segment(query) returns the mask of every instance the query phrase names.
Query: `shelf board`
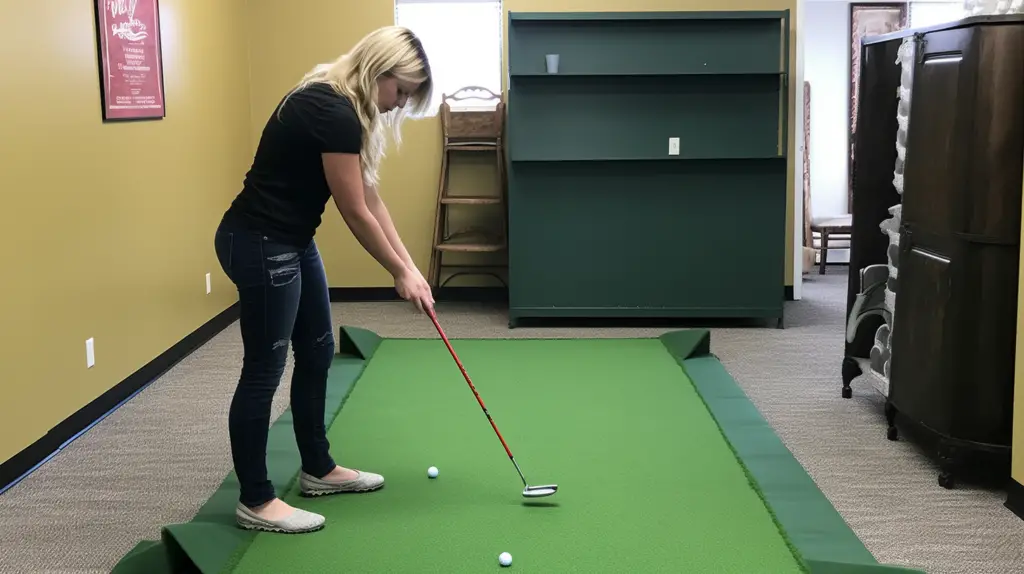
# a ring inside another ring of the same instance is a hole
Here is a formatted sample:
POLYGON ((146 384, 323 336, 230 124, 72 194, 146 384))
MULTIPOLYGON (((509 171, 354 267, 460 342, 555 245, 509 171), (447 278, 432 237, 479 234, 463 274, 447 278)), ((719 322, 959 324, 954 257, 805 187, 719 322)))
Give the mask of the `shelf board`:
POLYGON ((447 242, 437 245, 436 250, 444 252, 477 253, 493 253, 501 251, 507 247, 504 244, 496 243, 472 243, 468 242, 464 243, 451 242, 447 242))
POLYGON ((722 156, 710 156, 706 157, 694 156, 672 156, 642 157, 541 157, 530 158, 511 157, 510 162, 514 164, 539 163, 577 163, 581 162, 588 163, 635 162, 685 162, 689 163, 700 162, 742 162, 776 160, 787 160, 787 154, 777 155, 722 156))
POLYGON ((469 230, 453 234, 439 244, 435 246, 435 250, 445 252, 476 253, 493 253, 505 250, 507 247, 506 243, 499 238, 487 233, 476 230, 469 230))
POLYGON ((510 21, 527 22, 556 22, 560 23, 582 21, 596 22, 641 21, 687 20, 781 20, 789 15, 789 10, 779 11, 667 11, 613 12, 509 12, 510 21))
POLYGON ((450 151, 486 151, 493 152, 500 148, 496 143, 450 143, 445 146, 445 150, 450 151))
POLYGON ((494 196, 448 196, 442 198, 441 203, 448 205, 497 205, 501 204, 502 200, 500 197, 494 196))
POLYGON ((494 253, 499 252, 505 249, 505 245, 494 243, 470 243, 443 243, 437 246, 437 251, 448 252, 473 253, 494 253))
POLYGON ((569 72, 560 71, 556 74, 551 74, 544 72, 528 72, 510 73, 509 77, 513 79, 518 78, 542 78, 557 79, 562 77, 575 78, 614 78, 653 77, 679 77, 692 76, 699 77, 704 76, 708 77, 721 76, 784 76, 786 72, 779 70, 768 71, 762 70, 752 70, 746 71, 738 70, 736 71, 703 71, 681 72, 569 72))

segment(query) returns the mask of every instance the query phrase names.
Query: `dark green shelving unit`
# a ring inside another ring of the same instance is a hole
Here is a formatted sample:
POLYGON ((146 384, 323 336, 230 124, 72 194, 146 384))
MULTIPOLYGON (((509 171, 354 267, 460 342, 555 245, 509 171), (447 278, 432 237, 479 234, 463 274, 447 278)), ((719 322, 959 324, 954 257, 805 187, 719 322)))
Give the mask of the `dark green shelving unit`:
POLYGON ((509 13, 508 158, 510 328, 525 318, 775 318, 782 325, 784 297, 785 230, 787 194, 789 11, 765 12, 509 13), (545 55, 559 54, 558 73, 546 73, 545 55), (678 138, 678 154, 670 154, 670 138, 678 138))

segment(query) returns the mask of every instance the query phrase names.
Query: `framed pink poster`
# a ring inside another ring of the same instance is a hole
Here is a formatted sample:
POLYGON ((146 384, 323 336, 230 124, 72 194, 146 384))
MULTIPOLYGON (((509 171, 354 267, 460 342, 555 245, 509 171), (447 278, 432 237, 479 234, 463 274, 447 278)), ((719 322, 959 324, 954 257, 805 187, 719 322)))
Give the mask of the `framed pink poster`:
POLYGON ((100 65, 101 97, 104 121, 161 119, 165 117, 165 108, 159 12, 158 0, 95 0, 96 18, 100 65))

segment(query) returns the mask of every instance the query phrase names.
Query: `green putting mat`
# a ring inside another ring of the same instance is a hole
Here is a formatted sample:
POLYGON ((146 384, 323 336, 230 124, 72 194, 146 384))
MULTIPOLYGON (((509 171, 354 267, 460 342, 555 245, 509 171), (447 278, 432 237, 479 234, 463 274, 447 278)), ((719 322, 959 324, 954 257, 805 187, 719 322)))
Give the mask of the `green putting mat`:
POLYGON ((166 527, 162 543, 144 542, 127 555, 114 572, 200 571, 224 573, 424 570, 450 573, 498 570, 497 554, 510 551, 516 572, 761 572, 864 573, 903 570, 877 564, 709 350, 707 331, 679 331, 657 339, 457 340, 452 343, 531 483, 559 483, 559 494, 531 502, 521 498, 522 484, 457 368, 440 340, 382 340, 363 330, 342 329, 341 354, 332 369, 328 419, 332 450, 341 464, 382 473, 388 482, 381 492, 306 499, 299 497, 294 479, 299 465, 287 414, 272 427, 269 467, 276 485, 290 503, 328 516, 325 530, 297 536, 247 533, 232 526, 237 484, 232 474, 192 523, 166 527), (430 465, 440 468, 437 480, 426 477, 430 465))

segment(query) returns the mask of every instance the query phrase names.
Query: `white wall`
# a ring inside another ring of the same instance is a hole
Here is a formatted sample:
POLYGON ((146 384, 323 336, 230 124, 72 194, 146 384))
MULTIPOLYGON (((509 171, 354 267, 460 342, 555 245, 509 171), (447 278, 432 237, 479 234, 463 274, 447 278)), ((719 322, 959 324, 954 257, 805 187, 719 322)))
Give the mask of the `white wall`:
POLYGON ((812 218, 846 214, 847 210, 847 194, 848 170, 847 153, 849 136, 847 123, 849 88, 849 54, 848 39, 849 3, 844 1, 808 1, 804 8, 804 18, 801 28, 804 32, 804 79, 810 83, 811 89, 810 121, 811 125, 809 150, 811 203, 810 210, 812 218))

